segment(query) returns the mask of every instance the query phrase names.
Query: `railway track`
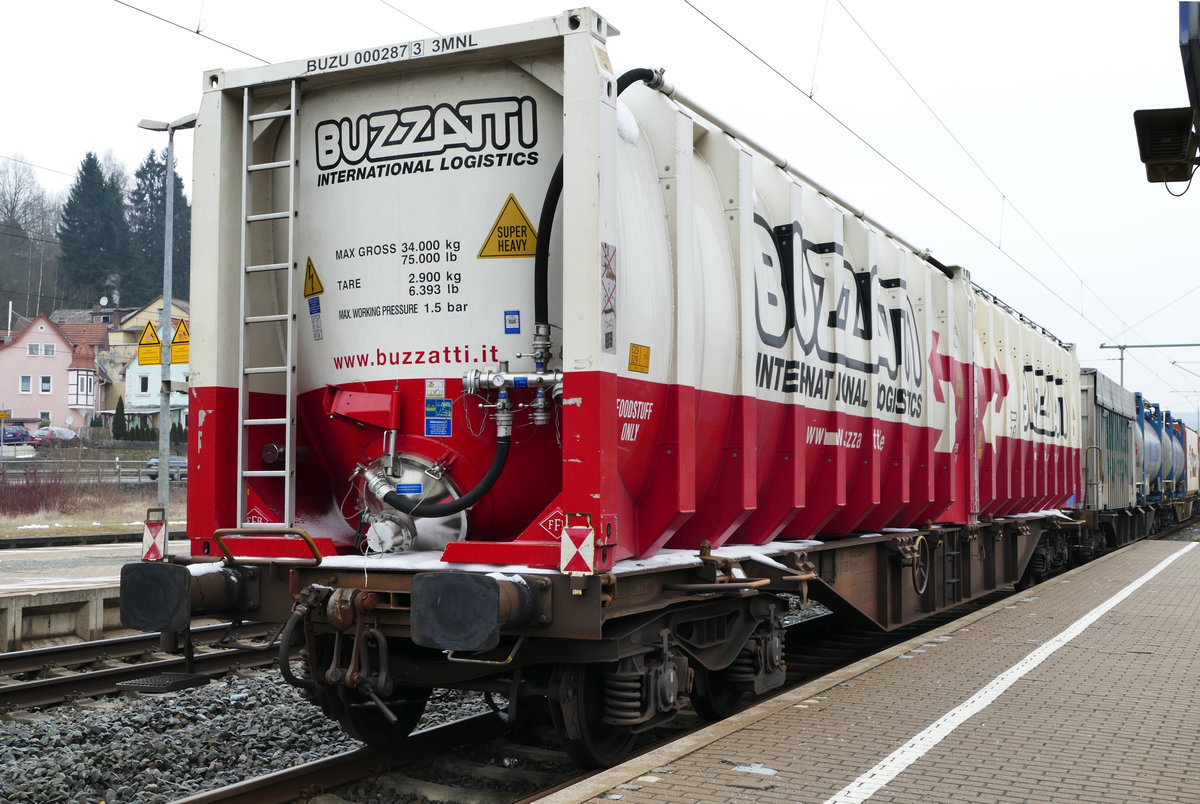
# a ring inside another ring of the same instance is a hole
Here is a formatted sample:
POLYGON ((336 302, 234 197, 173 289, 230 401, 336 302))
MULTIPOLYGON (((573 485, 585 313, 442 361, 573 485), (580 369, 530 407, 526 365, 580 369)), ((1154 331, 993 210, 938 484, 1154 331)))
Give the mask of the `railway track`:
MULTIPOLYGON (((181 655, 169 655, 161 651, 161 634, 151 633, 4 653, 0 653, 0 712, 51 705, 74 699, 115 693, 125 684, 150 676, 167 676, 185 673, 187 659, 181 655)), ((961 616, 961 609, 953 609, 911 626, 885 633, 857 629, 847 630, 832 617, 820 617, 795 624, 788 630, 797 636, 788 639, 790 643, 803 642, 803 651, 788 650, 789 679, 799 683, 853 661, 961 616)), ((193 628, 193 639, 202 648, 194 657, 194 673, 213 677, 237 667, 258 667, 272 664, 277 656, 274 650, 247 640, 259 640, 271 634, 274 627, 261 624, 215 624, 193 628)), ((1194 520, 1173 525, 1149 538, 1171 539, 1186 535, 1189 528, 1196 529, 1194 520)), ((987 605, 1010 593, 1002 591, 983 598, 978 605, 987 605)))
MULTIPOLYGON (((491 744, 494 750, 507 755, 537 756, 540 761, 560 760, 564 768, 556 781, 576 776, 579 770, 571 767, 565 753, 534 749, 506 740, 501 736, 506 726, 494 714, 486 713, 414 732, 405 744, 403 758, 365 747, 177 800, 174 804, 276 804, 307 799, 318 792, 352 784, 363 779, 372 779, 395 800, 422 801, 486 802, 492 804, 518 800, 511 796, 462 785, 449 785, 412 775, 414 768, 445 768, 453 762, 460 778, 505 776, 508 784, 519 778, 529 778, 532 772, 501 764, 490 766, 491 770, 480 770, 481 763, 472 764, 456 755, 465 747, 491 744)), ((547 782, 547 774, 535 773, 538 782, 547 782)))
MULTIPOLYGON (((414 733, 405 744, 401 758, 365 748, 192 796, 175 804, 215 804, 219 802, 278 804, 295 801, 306 802, 320 793, 333 793, 331 800, 352 803, 385 800, 471 804, 512 804, 535 801, 551 792, 584 780, 595 771, 580 768, 558 745, 558 738, 550 724, 537 721, 508 724, 490 712, 414 733)), ((1014 594, 1012 590, 994 593, 916 624, 883 634, 847 629, 832 614, 801 621, 789 627, 789 641, 804 646, 788 650, 789 674, 786 689, 809 682, 891 646, 912 639, 1014 594)), ((694 713, 686 712, 670 724, 645 734, 636 753, 652 750, 710 724, 694 713)))
POLYGON ((165 653, 161 651, 162 634, 152 633, 0 653, 0 712, 52 705, 79 698, 104 695, 119 691, 121 686, 152 676, 172 678, 190 674, 214 676, 235 668, 270 665, 278 655, 270 645, 277 627, 256 623, 236 625, 226 624, 208 625, 191 629, 192 637, 199 649, 190 657, 165 653))
POLYGON ((1200 525, 1195 518, 1175 523, 1148 537, 1153 540, 1177 540, 1181 537, 1194 536, 1200 539, 1200 525))

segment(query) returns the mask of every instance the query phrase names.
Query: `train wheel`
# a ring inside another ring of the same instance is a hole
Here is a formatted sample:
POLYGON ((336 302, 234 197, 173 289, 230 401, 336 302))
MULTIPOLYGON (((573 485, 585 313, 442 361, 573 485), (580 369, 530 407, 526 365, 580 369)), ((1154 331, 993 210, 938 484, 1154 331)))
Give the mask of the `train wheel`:
POLYGON ((920 595, 926 591, 931 571, 931 553, 929 543, 923 535, 918 535, 916 542, 916 554, 913 559, 911 570, 913 587, 916 593, 920 595))
POLYGON ((344 688, 339 688, 327 710, 331 712, 345 733, 373 748, 384 750, 394 750, 402 745, 422 716, 428 699, 429 691, 420 689, 409 689, 397 690, 400 696, 387 702, 389 710, 396 716, 396 722, 389 721, 373 701, 348 701, 353 694, 344 688))
POLYGON ((604 675, 600 666, 593 664, 558 665, 551 679, 551 712, 556 726, 563 740, 564 748, 575 761, 585 767, 611 767, 623 761, 633 748, 636 736, 629 727, 612 725, 603 722, 605 707, 604 675))
POLYGON ((727 718, 741 708, 743 697, 742 689, 729 680, 724 672, 710 670, 698 665, 695 674, 695 678, 691 700, 693 707, 698 715, 705 720, 715 721, 727 718))

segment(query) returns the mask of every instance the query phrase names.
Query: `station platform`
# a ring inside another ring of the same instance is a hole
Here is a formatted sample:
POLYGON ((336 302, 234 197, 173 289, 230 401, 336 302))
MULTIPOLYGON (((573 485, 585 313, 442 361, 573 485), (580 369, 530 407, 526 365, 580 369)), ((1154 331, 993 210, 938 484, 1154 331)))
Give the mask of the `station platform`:
POLYGON ((550 804, 621 801, 630 804, 674 802, 812 802, 828 804, 943 802, 1200 802, 1200 699, 1195 688, 1200 657, 1200 543, 1151 541, 1132 545, 911 641, 891 648, 826 677, 756 705, 728 719, 542 799, 550 804))

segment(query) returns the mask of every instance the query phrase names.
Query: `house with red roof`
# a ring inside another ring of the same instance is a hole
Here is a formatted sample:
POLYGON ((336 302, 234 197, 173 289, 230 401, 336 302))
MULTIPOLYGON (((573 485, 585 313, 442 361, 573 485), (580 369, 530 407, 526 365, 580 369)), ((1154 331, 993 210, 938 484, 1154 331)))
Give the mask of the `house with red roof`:
POLYGON ((24 424, 33 429, 43 423, 78 430, 89 425, 93 417, 104 407, 108 377, 97 363, 97 354, 108 346, 108 327, 103 324, 57 324, 39 313, 25 328, 14 334, 11 340, 0 345, 0 408, 11 412, 11 422, 24 424))

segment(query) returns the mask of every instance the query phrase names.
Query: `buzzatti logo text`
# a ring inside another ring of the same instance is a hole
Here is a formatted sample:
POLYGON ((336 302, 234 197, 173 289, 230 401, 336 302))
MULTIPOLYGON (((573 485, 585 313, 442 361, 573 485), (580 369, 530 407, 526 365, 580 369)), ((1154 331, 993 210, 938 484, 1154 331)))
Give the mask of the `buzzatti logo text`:
POLYGON ((533 148, 537 143, 536 101, 531 96, 463 100, 455 105, 444 103, 435 106, 425 105, 365 113, 353 119, 347 117, 320 121, 315 128, 317 166, 321 170, 331 170, 342 165, 356 166, 363 162, 378 163, 401 159, 439 155, 454 147, 474 152, 490 148, 501 151, 533 148))

